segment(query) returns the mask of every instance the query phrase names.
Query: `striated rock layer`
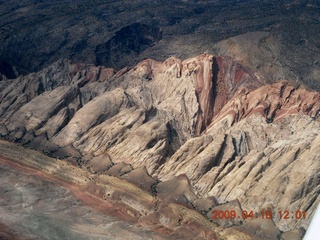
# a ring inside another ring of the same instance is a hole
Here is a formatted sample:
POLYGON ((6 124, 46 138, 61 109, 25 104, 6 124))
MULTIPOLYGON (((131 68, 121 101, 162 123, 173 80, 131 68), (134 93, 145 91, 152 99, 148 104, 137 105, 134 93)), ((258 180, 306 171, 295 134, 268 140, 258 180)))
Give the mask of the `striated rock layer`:
MULTIPOLYGON (((202 207, 229 204, 221 209, 254 211, 261 219, 261 210, 272 210, 273 220, 267 224, 282 231, 271 231, 276 235, 302 227, 306 229, 319 200, 320 108, 320 94, 291 85, 287 80, 270 85, 257 71, 243 66, 231 58, 203 54, 186 60, 171 57, 162 63, 149 59, 143 61, 133 68, 124 68, 117 72, 112 69, 81 64, 73 64, 67 60, 61 60, 39 72, 12 80, 7 80, 0 94, 0 134, 7 139, 44 152, 52 157, 65 159, 73 164, 86 169, 93 174, 118 176, 162 199, 157 206, 164 211, 173 202, 201 211, 202 207), (305 219, 280 219, 279 210, 293 213, 299 210, 307 212, 305 219), (174 195, 168 196, 168 191, 174 195)), ((233 235, 236 231, 244 232, 245 236, 255 235, 254 229, 267 223, 262 220, 257 222, 247 222, 217 223, 229 230, 224 233, 233 235)), ((147 213, 146 222, 155 217, 156 211, 147 213)), ((118 199, 119 193, 113 192, 111 197, 118 199)), ((177 212, 170 206, 170 215, 177 212)), ((208 207, 203 214, 209 213, 208 207)), ((265 234, 260 239, 267 239, 265 234)))

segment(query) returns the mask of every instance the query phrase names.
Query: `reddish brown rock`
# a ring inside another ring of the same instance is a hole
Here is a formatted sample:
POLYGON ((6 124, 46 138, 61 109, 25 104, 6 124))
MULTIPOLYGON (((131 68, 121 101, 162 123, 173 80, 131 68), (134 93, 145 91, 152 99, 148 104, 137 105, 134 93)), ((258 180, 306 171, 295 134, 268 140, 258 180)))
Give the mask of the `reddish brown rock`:
POLYGON ((267 122, 278 121, 289 115, 301 114, 310 116, 311 118, 318 119, 320 115, 320 94, 317 92, 311 92, 301 88, 298 86, 291 86, 288 81, 283 81, 275 84, 263 86, 253 91, 246 88, 243 88, 237 92, 235 96, 228 102, 214 119, 211 124, 212 126, 217 122, 224 118, 228 118, 229 123, 232 124, 258 112, 263 117, 265 117, 267 122))
POLYGON ((186 175, 180 175, 172 179, 161 182, 156 186, 156 192, 157 196, 161 199, 161 207, 165 207, 166 206, 171 202, 173 202, 192 207, 193 203, 197 198, 197 197, 194 192, 186 175))
MULTIPOLYGON (((212 228, 205 215, 213 205, 222 210, 225 202, 239 202, 238 210, 243 207, 257 211, 269 206, 275 212, 288 207, 293 211, 299 207, 313 213, 318 192, 317 176, 320 169, 318 162, 319 156, 319 94, 291 85, 286 81, 264 86, 264 78, 255 70, 243 66, 230 58, 204 54, 182 61, 174 56, 161 63, 148 58, 132 68, 125 68, 116 73, 109 69, 81 64, 72 64, 64 60, 40 72, 16 79, 0 93, 1 134, 9 139, 43 151, 52 156, 66 159, 88 171, 91 183, 86 185, 86 190, 100 198, 114 198, 122 207, 123 211, 134 219, 147 216, 140 221, 144 224, 149 218, 167 232, 183 225, 196 230, 201 224, 207 228, 212 228), (99 180, 100 184, 95 185, 93 180, 99 180)), ((285 221, 274 217, 275 226, 285 232, 300 227, 307 228, 309 217, 298 222, 294 219, 285 221)), ((241 223, 217 221, 226 228, 241 223)), ((272 234, 279 233, 271 226, 272 234)), ((81 176, 77 176, 77 181, 81 182, 81 176)), ((211 235, 204 230, 205 237, 211 235)), ((232 229, 237 232, 244 229, 232 229)))
POLYGON ((156 185, 157 182, 156 179, 151 177, 148 173, 145 167, 137 168, 123 175, 120 177, 132 183, 146 191, 153 193, 152 192, 152 186, 156 185))
POLYGON ((265 84, 265 80, 259 72, 244 66, 243 66, 233 59, 228 57, 217 56, 214 65, 214 70, 213 74, 216 79, 216 87, 214 90, 215 94, 214 111, 214 117, 218 114, 227 102, 233 97, 236 92, 240 87, 244 87, 250 90, 255 89, 265 84))

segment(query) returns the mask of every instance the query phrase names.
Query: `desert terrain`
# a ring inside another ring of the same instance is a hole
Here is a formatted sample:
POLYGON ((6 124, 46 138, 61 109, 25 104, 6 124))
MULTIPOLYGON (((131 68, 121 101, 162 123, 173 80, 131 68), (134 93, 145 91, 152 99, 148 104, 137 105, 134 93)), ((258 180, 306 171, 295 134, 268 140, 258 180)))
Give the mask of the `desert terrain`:
POLYGON ((0 239, 199 239, 287 240, 302 239, 320 201, 320 92, 319 2, 310 0, 284 1, 179 1, 70 1, 9 1, 0 4, 0 239))

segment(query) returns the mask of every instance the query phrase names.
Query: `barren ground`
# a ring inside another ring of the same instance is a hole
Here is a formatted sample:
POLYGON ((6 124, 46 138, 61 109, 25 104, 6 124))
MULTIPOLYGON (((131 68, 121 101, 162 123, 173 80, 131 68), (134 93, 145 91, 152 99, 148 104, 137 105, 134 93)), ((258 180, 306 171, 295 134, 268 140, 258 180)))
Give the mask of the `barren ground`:
POLYGON ((146 229, 139 228, 134 226, 129 223, 127 216, 120 213, 110 204, 80 190, 76 184, 67 183, 29 167, 22 165, 5 158, 1 157, 0 162, 0 239, 166 239, 146 229))

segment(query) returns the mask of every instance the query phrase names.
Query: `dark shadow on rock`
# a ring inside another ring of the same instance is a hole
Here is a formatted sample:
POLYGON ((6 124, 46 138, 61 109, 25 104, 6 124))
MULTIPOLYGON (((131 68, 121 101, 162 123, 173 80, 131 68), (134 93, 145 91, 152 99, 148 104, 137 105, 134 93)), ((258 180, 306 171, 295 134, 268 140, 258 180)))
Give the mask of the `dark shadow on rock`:
POLYGON ((123 28, 116 32, 114 36, 105 43, 96 47, 96 65, 102 65, 113 68, 118 70, 124 67, 129 63, 142 52, 151 46, 162 38, 162 34, 159 27, 155 26, 151 26, 144 24, 138 23, 134 23, 123 28))

